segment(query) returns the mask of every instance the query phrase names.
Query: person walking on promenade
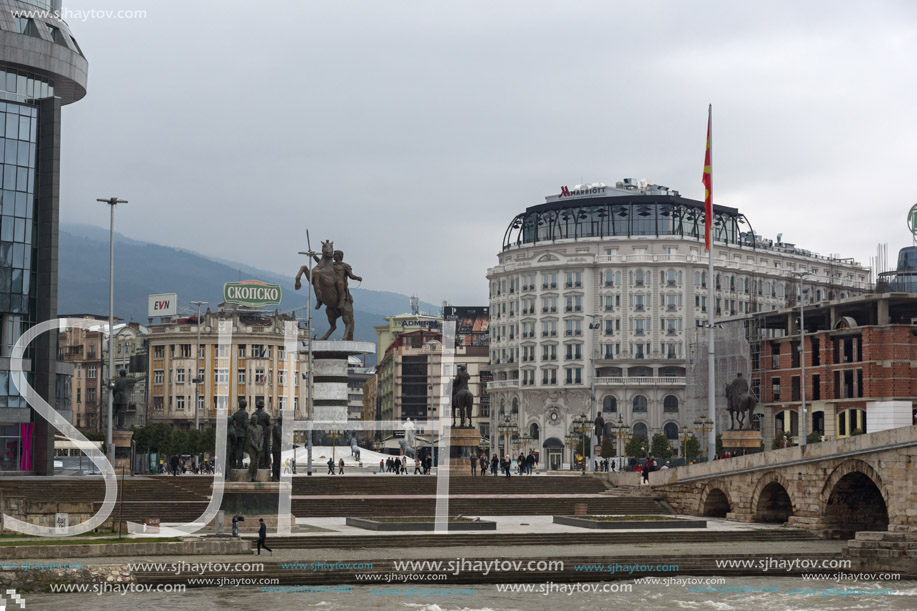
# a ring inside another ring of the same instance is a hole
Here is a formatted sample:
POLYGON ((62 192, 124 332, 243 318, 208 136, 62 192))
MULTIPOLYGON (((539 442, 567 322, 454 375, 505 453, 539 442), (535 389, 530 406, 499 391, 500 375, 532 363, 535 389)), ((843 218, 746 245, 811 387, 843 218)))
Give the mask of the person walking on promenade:
POLYGON ((482 455, 479 460, 480 468, 480 474, 482 477, 486 475, 488 468, 489 462, 486 456, 482 455))
POLYGON ((344 474, 344 462, 343 458, 339 458, 339 474, 342 475, 344 474))
POLYGON ((273 550, 266 545, 266 525, 264 522, 263 518, 259 518, 259 522, 260 524, 258 534, 257 549, 257 553, 256 555, 260 556, 262 547, 273 555, 273 550))
POLYGON ((329 458, 328 463, 327 461, 328 469, 328 474, 333 475, 334 475, 334 467, 335 467, 333 459, 329 458))
POLYGON ((177 455, 173 455, 171 458, 171 464, 172 472, 173 476, 177 476, 179 469, 179 459, 177 455))
POLYGON ((384 459, 380 459, 379 471, 380 473, 384 472, 385 467, 385 463, 384 459))
POLYGON ((421 464, 421 460, 415 457, 414 461, 415 467, 414 474, 422 473, 421 464))
POLYGON ((499 461, 497 455, 495 454, 492 459, 491 464, 491 472, 493 476, 496 476, 499 463, 499 461))
POLYGON ((477 458, 476 454, 472 453, 470 460, 470 464, 471 476, 477 475, 477 458))

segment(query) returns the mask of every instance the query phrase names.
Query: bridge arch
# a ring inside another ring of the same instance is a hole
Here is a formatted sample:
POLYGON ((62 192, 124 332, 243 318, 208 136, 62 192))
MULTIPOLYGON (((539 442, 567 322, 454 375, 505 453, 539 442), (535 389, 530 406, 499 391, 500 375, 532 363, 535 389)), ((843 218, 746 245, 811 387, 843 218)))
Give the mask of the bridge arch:
POLYGON ((701 493, 698 511, 699 516, 725 518, 728 513, 732 511, 734 506, 725 481, 719 480, 714 480, 706 485, 701 493))
POLYGON ((852 538, 857 531, 884 531, 888 529, 889 522, 888 505, 889 497, 887 488, 878 472, 867 462, 857 459, 849 459, 837 466, 827 479, 819 495, 819 508, 827 530, 833 531, 832 535, 841 538, 852 538))
POLYGON ((790 493, 792 487, 788 480, 775 471, 771 471, 764 474, 759 480, 753 493, 749 510, 755 522, 785 523, 795 512, 798 505, 793 499, 790 493))

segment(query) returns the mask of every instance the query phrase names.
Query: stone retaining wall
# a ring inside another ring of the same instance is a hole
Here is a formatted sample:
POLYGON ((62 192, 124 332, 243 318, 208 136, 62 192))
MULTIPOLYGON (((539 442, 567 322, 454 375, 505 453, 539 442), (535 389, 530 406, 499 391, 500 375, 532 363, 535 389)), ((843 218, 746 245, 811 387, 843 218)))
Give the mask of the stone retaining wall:
POLYGON ((250 540, 228 537, 216 539, 191 539, 175 542, 149 542, 98 544, 58 545, 38 545, 8 546, 0 547, 0 559, 5 562, 22 559, 79 559, 109 557, 130 557, 140 559, 151 556, 175 555, 250 554, 252 545, 250 540))

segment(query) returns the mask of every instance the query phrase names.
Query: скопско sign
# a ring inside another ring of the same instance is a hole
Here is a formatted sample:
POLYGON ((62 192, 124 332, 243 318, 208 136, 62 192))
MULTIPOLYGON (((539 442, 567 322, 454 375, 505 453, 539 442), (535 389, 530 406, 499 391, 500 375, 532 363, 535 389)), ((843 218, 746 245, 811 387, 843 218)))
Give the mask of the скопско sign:
POLYGON ((280 285, 266 283, 254 280, 247 280, 239 282, 231 282, 224 284, 223 297, 225 302, 249 306, 259 306, 276 305, 280 303, 282 294, 280 285))

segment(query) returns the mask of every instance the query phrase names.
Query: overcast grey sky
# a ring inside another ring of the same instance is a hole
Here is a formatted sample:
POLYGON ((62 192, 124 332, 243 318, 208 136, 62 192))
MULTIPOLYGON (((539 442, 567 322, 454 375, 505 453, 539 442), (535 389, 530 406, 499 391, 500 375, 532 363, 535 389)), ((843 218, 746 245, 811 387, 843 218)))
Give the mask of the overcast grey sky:
POLYGON ((70 27, 90 62, 88 96, 64 110, 61 220, 108 226, 108 211, 94 199, 115 195, 131 201, 116 212, 116 229, 133 238, 181 247, 293 275, 301 261, 307 227, 313 240, 333 238, 367 288, 396 291, 463 305, 487 303, 486 269, 496 264, 504 230, 514 215, 568 184, 644 177, 700 200, 707 104, 714 105, 714 186, 716 203, 738 207, 762 236, 776 236, 822 254, 851 255, 867 266, 879 242, 888 242, 891 257, 911 241, 904 218, 916 199, 917 125, 915 118, 916 2, 546 1, 210 1, 64 0, 70 10, 146 10, 146 19, 69 19, 70 27))

